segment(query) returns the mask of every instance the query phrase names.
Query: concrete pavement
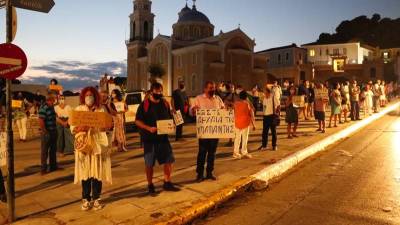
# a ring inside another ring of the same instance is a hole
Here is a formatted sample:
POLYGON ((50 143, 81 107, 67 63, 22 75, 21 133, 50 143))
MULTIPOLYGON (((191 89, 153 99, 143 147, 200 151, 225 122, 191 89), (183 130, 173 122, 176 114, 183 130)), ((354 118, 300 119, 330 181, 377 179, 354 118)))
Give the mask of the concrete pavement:
MULTIPOLYGON (((146 195, 146 183, 142 155, 142 151, 139 147, 137 134, 129 134, 129 152, 113 154, 113 185, 105 185, 102 199, 108 204, 104 210, 97 212, 80 212, 81 189, 79 185, 73 185, 73 157, 69 156, 60 160, 63 170, 44 176, 39 175, 40 150, 38 141, 16 144, 16 164, 17 216, 22 219, 15 224, 94 224, 148 224, 167 219, 184 212, 193 205, 228 187, 271 164, 293 154, 297 151, 322 139, 350 125, 346 124, 338 128, 328 129, 326 134, 315 133, 316 121, 301 121, 299 128, 300 138, 290 140, 286 139, 286 127, 282 126, 278 129, 278 143, 279 149, 276 153, 268 151, 264 152, 255 151, 260 144, 261 136, 261 121, 257 121, 259 130, 251 133, 249 148, 255 158, 244 160, 232 160, 232 147, 223 147, 226 141, 222 141, 221 146, 218 150, 215 172, 219 179, 215 182, 194 183, 197 148, 197 142, 193 125, 185 127, 185 141, 172 143, 177 161, 173 181, 183 189, 177 193, 169 193, 161 192, 162 176, 160 168, 156 170, 156 183, 160 192, 157 197, 150 197, 146 195)), ((0 208, 3 219, 6 212, 3 204, 0 208)))

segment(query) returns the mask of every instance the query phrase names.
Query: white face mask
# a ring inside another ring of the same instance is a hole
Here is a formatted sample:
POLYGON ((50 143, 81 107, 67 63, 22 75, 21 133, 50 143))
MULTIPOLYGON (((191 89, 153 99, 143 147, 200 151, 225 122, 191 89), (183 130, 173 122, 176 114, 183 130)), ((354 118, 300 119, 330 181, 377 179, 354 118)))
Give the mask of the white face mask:
POLYGON ((85 104, 90 107, 93 106, 94 102, 95 101, 94 96, 86 96, 85 99, 85 104))

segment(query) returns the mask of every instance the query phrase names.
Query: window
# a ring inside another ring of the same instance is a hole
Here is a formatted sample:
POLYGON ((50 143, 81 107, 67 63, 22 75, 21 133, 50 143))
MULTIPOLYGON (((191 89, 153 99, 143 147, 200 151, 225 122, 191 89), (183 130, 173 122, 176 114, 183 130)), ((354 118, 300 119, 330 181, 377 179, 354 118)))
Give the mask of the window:
POLYGON ((345 48, 343 48, 343 55, 347 55, 347 49, 345 48))
POLYGON ((372 78, 376 78, 376 68, 371 68, 370 71, 370 77, 372 78))
POLYGON ((301 71, 300 74, 300 80, 304 81, 305 79, 306 81, 306 75, 305 71, 301 71))
POLYGON ((192 58, 192 64, 195 65, 197 64, 197 54, 195 53, 193 53, 192 58))
POLYGON ((149 26, 147 21, 145 21, 144 24, 144 39, 147 40, 148 39, 150 35, 148 34, 149 30, 149 26))
POLYGON ((196 86, 197 82, 197 76, 194 72, 194 74, 192 74, 191 81, 191 89, 192 91, 196 91, 197 90, 196 86))
POLYGON ((278 54, 278 64, 282 63, 281 62, 281 56, 282 55, 278 54))
POLYGON ((319 52, 319 55, 322 56, 322 47, 319 52))
POLYGON ((289 53, 286 53, 286 61, 290 60, 289 59, 289 53))
POLYGON ((315 51, 316 50, 312 49, 309 51, 309 55, 312 57, 316 56, 315 55, 315 51))
POLYGON ((334 73, 335 72, 344 72, 344 70, 345 60, 343 59, 334 59, 333 64, 334 73))
POLYGON ((333 55, 339 55, 339 49, 333 49, 333 55))
POLYGON ((326 49, 326 55, 329 56, 330 54, 330 53, 329 49, 326 49))
POLYGON ((386 59, 390 58, 389 57, 389 53, 388 52, 384 52, 383 54, 383 58, 386 59))

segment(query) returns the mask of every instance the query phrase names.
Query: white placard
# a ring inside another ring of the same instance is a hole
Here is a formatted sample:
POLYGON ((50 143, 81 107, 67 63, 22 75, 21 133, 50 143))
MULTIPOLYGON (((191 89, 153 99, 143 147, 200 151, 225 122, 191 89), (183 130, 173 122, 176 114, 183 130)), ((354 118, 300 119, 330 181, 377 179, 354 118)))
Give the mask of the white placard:
POLYGON ((174 120, 158 120, 157 123, 157 133, 158 135, 173 134, 175 133, 175 129, 176 129, 175 125, 174 120))
POLYGON ((6 132, 0 132, 0 167, 3 167, 7 165, 7 146, 6 148, 7 140, 7 136, 6 132))
POLYGON ((179 110, 174 113, 173 114, 174 122, 175 120, 175 125, 178 126, 184 124, 184 120, 182 114, 180 110, 179 110))
POLYGON ((197 137, 201 139, 205 139, 234 138, 235 134, 234 133, 234 110, 216 109, 204 109, 202 110, 198 110, 196 114, 197 124, 196 122, 197 137))
POLYGON ((294 96, 292 97, 293 105, 296 108, 304 108, 305 106, 305 96, 303 95, 299 96, 294 96))
POLYGON ((125 112, 125 104, 122 102, 115 102, 117 103, 113 103, 115 107, 117 112, 125 112))
POLYGON ((315 98, 316 99, 330 100, 329 99, 328 89, 322 88, 324 89, 320 89, 316 88, 315 90, 314 88, 315 98))

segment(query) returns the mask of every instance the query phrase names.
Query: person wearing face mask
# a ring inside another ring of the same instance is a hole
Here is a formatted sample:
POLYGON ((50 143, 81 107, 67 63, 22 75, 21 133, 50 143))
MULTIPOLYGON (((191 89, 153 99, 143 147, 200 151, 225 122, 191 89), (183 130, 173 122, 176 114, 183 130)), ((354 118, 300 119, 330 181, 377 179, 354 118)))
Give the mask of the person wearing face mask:
MULTIPOLYGON (((92 127, 78 126, 71 126, 71 129, 76 138, 81 134, 84 133, 91 136, 93 143, 90 145, 91 149, 90 153, 85 153, 75 149, 75 166, 74 183, 76 184, 81 183, 82 189, 82 201, 81 210, 86 211, 93 209, 94 211, 101 210, 104 206, 101 202, 101 196, 103 183, 112 183, 112 177, 110 151, 107 134, 105 132, 108 128, 101 129, 92 127)), ((106 112, 100 103, 101 100, 98 91, 93 87, 86 87, 81 91, 80 98, 80 105, 73 111, 92 112, 106 112)))
MULTIPOLYGON (((196 181, 201 183, 204 179, 204 169, 206 160, 207 158, 207 162, 206 175, 205 179, 214 180, 218 179, 213 175, 215 157, 219 139, 199 139, 199 149, 197 159, 197 170, 196 168, 197 176, 196 181)), ((204 86, 204 94, 197 96, 195 100, 194 104, 191 109, 191 114, 196 117, 197 110, 202 109, 224 109, 225 107, 224 103, 220 97, 215 94, 216 87, 215 83, 211 81, 207 81, 204 86)))
POLYGON ((41 130, 41 174, 43 175, 47 173, 48 166, 47 162, 49 159, 49 171, 52 172, 58 169, 57 162, 57 157, 56 153, 57 149, 57 125, 56 120, 57 116, 54 107, 55 97, 50 93, 47 97, 46 101, 39 110, 39 123, 41 130))
MULTIPOLYGON (((188 102, 188 98, 185 90, 185 86, 183 81, 182 80, 179 84, 179 85, 178 89, 175 90, 172 95, 172 107, 173 111, 176 111, 180 110, 180 113, 181 111, 183 117, 188 113, 187 110, 186 110, 189 104, 188 102)), ((176 127, 176 141, 179 141, 177 140, 182 139, 183 128, 183 124, 176 127)))
POLYGON ((56 120, 57 124, 57 148, 61 156, 72 153, 73 151, 73 137, 71 133, 70 126, 68 123, 68 119, 70 115, 72 109, 69 105, 65 104, 65 96, 61 95, 58 98, 58 102, 59 104, 55 106, 55 111, 57 116, 56 120))
POLYGON ((164 99, 162 94, 163 88, 160 83, 152 83, 149 97, 142 102, 138 108, 135 123, 140 130, 140 134, 142 139, 144 150, 144 155, 146 175, 148 184, 148 195, 155 195, 156 193, 155 187, 153 183, 153 170, 157 160, 159 164, 164 166, 164 182, 163 189, 166 191, 170 191, 175 192, 181 190, 175 186, 171 181, 172 166, 175 160, 171 145, 168 138, 168 135, 162 134, 158 134, 157 125, 157 121, 162 120, 168 120, 172 118, 170 106, 166 100, 164 99))
POLYGON ((113 146, 116 146, 119 152, 127 152, 126 144, 125 125, 125 120, 124 115, 128 108, 124 101, 123 100, 122 95, 120 91, 116 89, 114 89, 111 94, 111 102, 109 102, 109 106, 110 112, 113 116, 114 126, 112 140, 113 146))

